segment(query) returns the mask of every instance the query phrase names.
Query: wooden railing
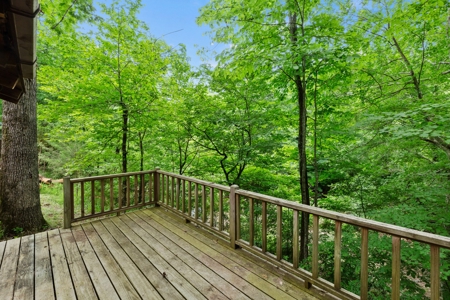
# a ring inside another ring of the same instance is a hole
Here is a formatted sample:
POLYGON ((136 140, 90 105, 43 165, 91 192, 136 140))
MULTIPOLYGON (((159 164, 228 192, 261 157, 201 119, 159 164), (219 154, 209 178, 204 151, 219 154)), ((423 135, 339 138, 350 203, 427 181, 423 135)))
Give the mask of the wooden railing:
POLYGON ((81 178, 73 179, 66 177, 63 180, 64 192, 64 227, 69 228, 72 223, 95 218, 111 215, 116 215, 127 210, 135 209, 154 204, 158 190, 154 188, 157 178, 156 171, 149 171, 81 178))
POLYGON ((391 299, 400 299, 401 293, 400 284, 401 272, 401 240, 416 241, 429 247, 430 251, 430 295, 433 300, 440 299, 440 257, 441 249, 450 249, 450 238, 334 212, 248 191, 242 190, 237 186, 230 187, 167 172, 156 169, 152 171, 103 176, 78 179, 64 178, 65 208, 65 226, 70 227, 72 222, 119 213, 123 211, 149 205, 162 206, 183 217, 186 221, 194 223, 228 240, 233 248, 243 248, 289 271, 303 279, 307 288, 314 285, 341 299, 368 299, 369 251, 369 231, 375 232, 379 235, 390 236, 392 240, 391 258, 392 262, 391 299), (341 276, 343 224, 358 227, 360 241, 360 296, 342 288, 341 276), (326 222, 334 224, 334 278, 332 282, 319 277, 320 229, 326 222), (312 247, 310 271, 300 266, 299 251, 299 220, 303 212, 312 216, 312 247), (283 248, 285 236, 282 231, 288 227, 292 244, 289 249, 283 248), (275 249, 270 251, 268 238, 276 237, 275 249), (86 182, 90 189, 86 191, 86 182))

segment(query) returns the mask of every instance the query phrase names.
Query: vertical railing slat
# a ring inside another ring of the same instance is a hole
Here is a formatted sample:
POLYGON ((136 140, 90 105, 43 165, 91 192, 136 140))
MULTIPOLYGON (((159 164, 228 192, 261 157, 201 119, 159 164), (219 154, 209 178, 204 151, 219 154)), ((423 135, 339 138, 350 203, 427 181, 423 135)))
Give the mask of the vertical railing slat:
POLYGON ((195 183, 195 191, 194 189, 195 197, 195 218, 197 221, 198 217, 198 213, 199 215, 198 208, 198 183, 195 183))
POLYGON ((262 221, 262 252, 265 253, 267 252, 267 202, 263 201, 262 202, 262 217, 261 215, 262 221))
POLYGON ((126 206, 129 207, 130 205, 130 178, 128 175, 126 178, 126 201, 127 199, 126 206))
POLYGON ((181 179, 177 178, 176 181, 176 210, 179 211, 180 209, 180 189, 181 179))
POLYGON ((120 209, 122 208, 123 196, 123 187, 122 178, 120 177, 119 176, 118 181, 119 194, 118 201, 118 208, 120 209))
POLYGON ((440 298, 440 247, 435 245, 430 245, 430 253, 431 259, 430 257, 431 271, 430 269, 431 277, 431 300, 439 300, 440 298))
POLYGON ((241 216, 240 218, 241 212, 241 198, 239 194, 237 194, 236 197, 236 239, 239 240, 241 239, 241 216))
POLYGON ((170 178, 168 174, 166 177, 166 205, 169 206, 171 205, 171 199, 170 201, 171 197, 169 192, 170 182, 170 178))
POLYGON ((171 177, 171 207, 174 208, 175 206, 175 178, 173 177, 171 177))
POLYGON ((134 198, 133 196, 134 200, 134 205, 137 205, 138 204, 139 192, 138 190, 139 186, 138 181, 138 176, 136 175, 134 175, 134 198))
POLYGON ((313 215, 313 243, 312 248, 313 246, 312 257, 312 275, 314 279, 318 279, 319 271, 319 216, 317 215, 313 215))
POLYGON ((71 198, 71 194, 70 189, 71 191, 71 185, 70 178, 68 177, 64 177, 63 182, 64 203, 64 228, 66 229, 71 227, 71 221, 72 223, 71 217, 74 205, 73 204, 73 198, 71 198))
POLYGON ((341 288, 341 250, 342 228, 342 222, 338 221, 335 221, 335 230, 334 251, 334 285, 335 289, 340 290, 341 288))
POLYGON ((277 205, 277 231, 276 236, 277 240, 276 245, 276 254, 277 260, 279 260, 280 261, 282 257, 282 207, 281 205, 277 205))
POLYGON ((100 203, 101 207, 100 208, 102 213, 104 212, 105 198, 105 181, 103 178, 101 181, 100 179, 101 187, 101 205, 100 203))
POLYGON ((249 221, 249 242, 250 246, 253 246, 254 244, 254 200, 253 198, 249 198, 249 214, 250 212, 249 221))
POLYGON ((160 201, 161 201, 162 204, 165 204, 165 176, 164 174, 161 174, 161 192, 162 192, 160 201))
POLYGON ((401 238, 397 236, 392 236, 392 274, 391 299, 394 300, 399 300, 400 298, 400 280, 401 276, 400 272, 401 254, 401 238))
POLYGON ((145 195, 146 197, 145 188, 145 176, 146 175, 142 174, 140 176, 140 190, 139 195, 140 193, 141 198, 140 200, 143 205, 145 202, 145 195))
POLYGON ((214 188, 212 187, 210 187, 210 197, 209 195, 210 201, 210 213, 209 211, 210 217, 210 227, 214 227, 214 188))
POLYGON ((188 181, 188 214, 191 218, 192 216, 192 182, 188 181))
POLYGON ((110 211, 113 211, 114 209, 114 197, 113 182, 113 178, 110 178, 109 182, 110 192, 109 202, 110 206, 110 211))
POLYGON ((237 207, 237 199, 236 191, 239 187, 236 185, 232 185, 230 188, 229 196, 230 218, 230 228, 229 226, 230 233, 229 231, 230 239, 230 246, 235 249, 236 247, 236 240, 238 239, 237 230, 237 213, 236 215, 237 207))
POLYGON ((95 181, 93 181, 95 180, 91 181, 91 215, 95 214, 95 181))
POLYGON ((202 185, 202 222, 205 223, 206 223, 206 211, 207 213, 206 204, 206 186, 204 185, 202 185))
POLYGON ((157 206, 159 201, 160 203, 160 177, 159 168, 157 168, 155 169, 154 178, 154 201, 157 206))
POLYGON ((181 183, 182 183, 182 193, 181 191, 182 195, 181 197, 182 205, 182 212, 185 213, 186 211, 185 202, 186 198, 185 189, 185 180, 183 179, 181 183))
POLYGON ((294 209, 293 214, 293 267, 294 269, 298 269, 299 265, 299 211, 294 209))
POLYGON ((221 189, 219 192, 219 231, 223 231, 224 227, 223 220, 223 192, 221 189))
POLYGON ((367 300, 368 298, 368 229, 366 228, 361 228, 361 268, 360 289, 360 296, 361 300, 367 300))
POLYGON ((84 217, 85 215, 85 195, 84 182, 82 182, 80 183, 81 195, 81 217, 84 217))

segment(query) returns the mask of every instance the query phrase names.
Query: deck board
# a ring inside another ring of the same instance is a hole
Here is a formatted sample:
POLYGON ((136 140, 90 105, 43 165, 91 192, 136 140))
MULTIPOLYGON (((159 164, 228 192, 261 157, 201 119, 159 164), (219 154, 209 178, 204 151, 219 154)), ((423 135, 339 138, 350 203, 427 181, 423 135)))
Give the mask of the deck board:
POLYGON ((185 224, 174 215, 161 208, 152 208, 75 226, 70 229, 57 229, 0 243, 0 299, 182 299, 316 299, 299 287, 301 283, 287 273, 277 269, 258 258, 241 250, 232 249, 212 235, 204 232, 191 224, 185 224))
POLYGON ((35 300, 50 300, 55 299, 53 284, 53 280, 50 257, 49 241, 48 240, 47 232, 42 232, 35 235, 35 269, 34 273, 35 283, 35 300))

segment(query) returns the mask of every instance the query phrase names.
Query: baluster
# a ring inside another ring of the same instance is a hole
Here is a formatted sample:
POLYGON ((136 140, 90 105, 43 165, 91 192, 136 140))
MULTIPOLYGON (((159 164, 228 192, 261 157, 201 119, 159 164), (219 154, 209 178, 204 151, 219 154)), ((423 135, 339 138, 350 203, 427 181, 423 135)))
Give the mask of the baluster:
POLYGON ((223 223, 223 192, 221 189, 219 192, 219 231, 223 231, 224 224, 223 223))
POLYGON ((192 184, 189 180, 188 183, 188 214, 191 218, 192 216, 192 198, 191 200, 192 196, 192 184))
POLYGON ((170 202, 171 204, 170 197, 171 199, 169 191, 170 181, 169 175, 167 175, 166 178, 166 205, 169 206, 171 205, 170 202))
POLYGON ((84 182, 82 182, 80 183, 81 193, 81 216, 84 217, 85 215, 85 195, 84 182))
POLYGON ((277 260, 281 260, 282 256, 282 206, 278 205, 277 206, 277 233, 276 235, 277 239, 276 250, 276 254, 277 260))
POLYGON ((120 209, 122 208, 123 196, 123 186, 122 179, 120 176, 118 179, 119 196, 118 199, 118 208, 120 209))
POLYGON ((241 238, 241 220, 240 216, 241 210, 241 199, 239 194, 236 194, 236 240, 238 240, 238 242, 241 238))
POLYGON ((431 267, 430 274, 431 272, 431 300, 439 300, 440 298, 440 246, 430 245, 431 267))
POLYGON ((313 240, 312 267, 312 275, 314 279, 318 279, 319 271, 319 216, 315 215, 313 215, 313 240))
POLYGON ((249 221, 249 242, 250 246, 253 246, 254 244, 254 200, 253 198, 249 198, 249 214, 250 212, 249 221))
POLYGON ((145 189, 145 174, 140 174, 140 189, 139 193, 141 197, 140 201, 143 205, 145 202, 145 194, 146 196, 145 189))
POLYGON ((128 175, 126 178, 126 197, 127 202, 126 204, 128 208, 130 205, 130 178, 128 175))
POLYGON ((401 275, 400 273, 401 251, 401 238, 396 236, 392 236, 392 283, 391 292, 392 290, 391 299, 394 300, 400 300, 400 279, 401 275))
POLYGON ((91 215, 94 215, 95 213, 95 181, 93 181, 95 180, 91 181, 91 215))
POLYGON ((186 212, 185 205, 186 207, 185 203, 186 199, 185 188, 185 181, 183 178, 182 183, 182 195, 181 199, 182 203, 182 212, 184 213, 186 212))
POLYGON ((262 253, 266 253, 267 251, 267 202, 263 201, 262 202, 262 217, 261 215, 262 221, 262 253))
POLYGON ((105 183, 104 179, 101 179, 100 184, 101 182, 101 210, 102 214, 104 212, 105 198, 105 183))
POLYGON ((134 205, 135 207, 138 203, 139 194, 138 187, 139 187, 138 180, 138 176, 136 175, 134 175, 134 198, 133 196, 134 201, 134 205))
POLYGON ((339 221, 335 221, 335 226, 334 255, 334 285, 335 289, 340 290, 341 288, 341 247, 342 227, 342 223, 339 221))
POLYGON ((293 214, 293 265, 294 269, 298 269, 299 265, 299 211, 294 209, 293 214))
POLYGON ((206 221, 206 186, 204 185, 202 185, 202 222, 205 223, 206 221))
POLYGON ((113 211, 114 209, 114 199, 113 182, 113 178, 110 178, 109 182, 110 190, 110 195, 109 199, 110 205, 110 211, 113 211))
POLYGON ((194 189, 195 197, 195 218, 197 221, 198 217, 198 183, 195 183, 195 191, 194 189))
POLYGON ((171 200, 171 207, 174 208, 175 206, 175 178, 173 177, 171 177, 171 198, 170 196, 171 200))
POLYGON ((368 298, 368 229, 366 228, 361 228, 361 270, 360 291, 360 299, 363 300, 367 300, 368 298))
POLYGON ((210 187, 210 227, 214 227, 214 188, 212 187, 210 187))
POLYGON ((166 201, 165 194, 165 176, 164 174, 160 174, 163 176, 161 176, 162 182, 161 188, 162 192, 161 203, 165 204, 165 199, 166 201))

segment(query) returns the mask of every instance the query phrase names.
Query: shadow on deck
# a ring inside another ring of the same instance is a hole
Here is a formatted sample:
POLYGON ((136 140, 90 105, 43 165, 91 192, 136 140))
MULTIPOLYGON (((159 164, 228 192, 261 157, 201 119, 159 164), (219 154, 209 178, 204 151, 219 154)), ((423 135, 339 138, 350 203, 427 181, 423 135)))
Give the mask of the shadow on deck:
POLYGON ((0 243, 0 299, 183 299, 306 299, 329 298, 327 294, 318 290, 302 290, 303 281, 291 274, 243 250, 233 250, 220 238, 199 228, 193 224, 187 224, 180 218, 160 207, 156 207, 75 226, 70 229, 58 229, 0 243))

